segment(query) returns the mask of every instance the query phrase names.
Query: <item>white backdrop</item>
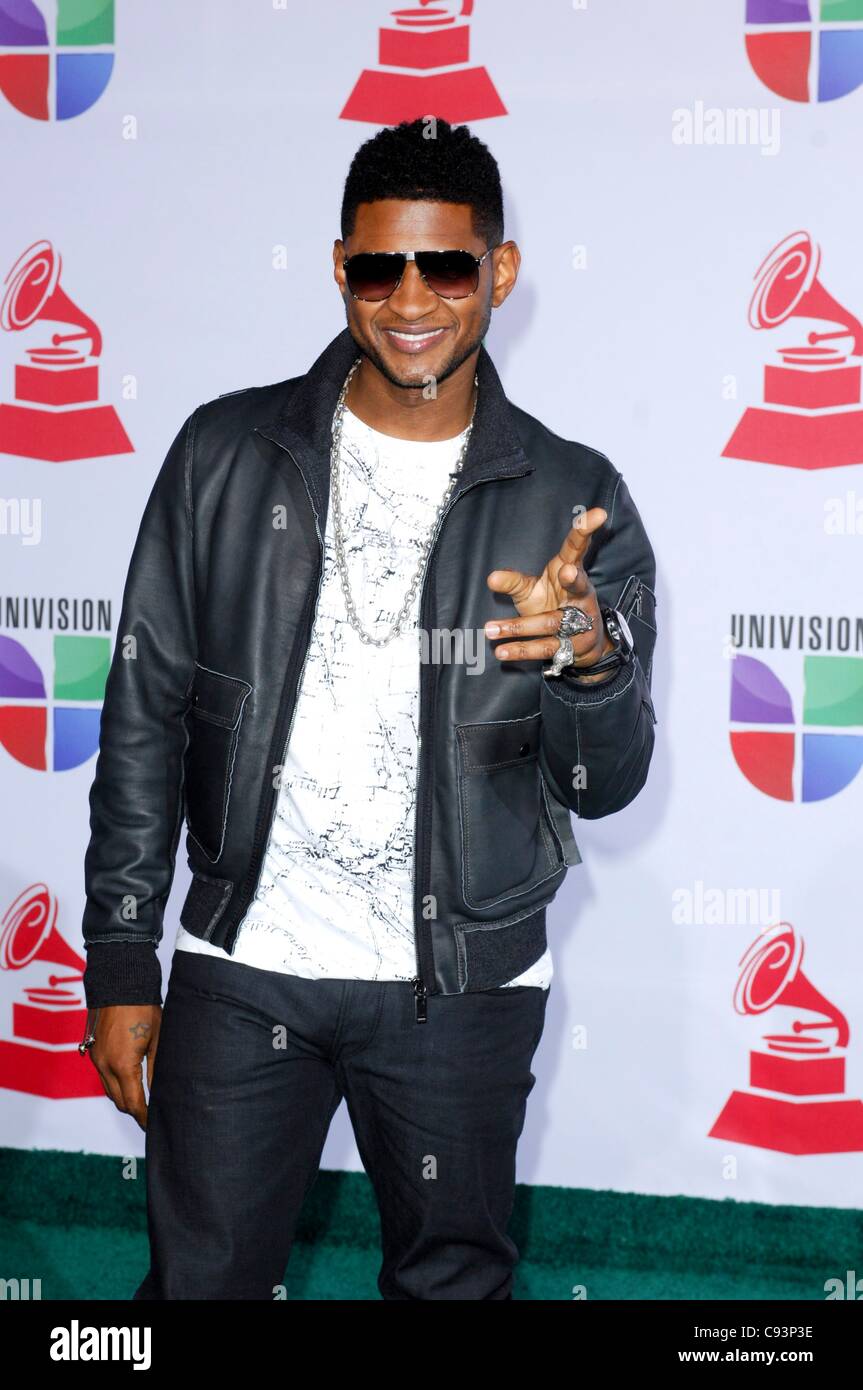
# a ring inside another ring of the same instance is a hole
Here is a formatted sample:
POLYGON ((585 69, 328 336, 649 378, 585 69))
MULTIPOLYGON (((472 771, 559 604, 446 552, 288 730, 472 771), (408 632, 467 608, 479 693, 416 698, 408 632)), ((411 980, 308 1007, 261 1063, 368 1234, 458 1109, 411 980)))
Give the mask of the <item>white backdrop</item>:
MULTIPOLYGON (((784 237, 804 228, 822 248, 821 282, 851 314, 863 312, 858 179, 863 90, 829 102, 795 102, 767 90, 744 49, 744 3, 706 0, 478 0, 470 20, 472 61, 486 66, 508 114, 469 121, 502 167, 507 227, 524 254, 518 288, 494 317, 487 344, 510 398, 561 434, 605 451, 627 479, 657 552, 656 750, 647 787, 631 807, 604 822, 573 824, 585 862, 571 871, 548 916, 556 972, 518 1161, 521 1182, 856 1207, 863 1175, 863 982, 858 881, 863 776, 823 801, 786 801, 764 793, 737 766, 728 741, 733 614, 858 616, 861 537, 825 530, 825 503, 860 487, 861 450, 847 466, 795 468, 721 456, 746 406, 763 402, 762 369, 810 328, 798 317, 769 332, 754 332, 746 316, 757 266, 784 237), (804 1103, 778 1082, 753 1093, 749 1138, 708 1135, 733 1089, 748 1091, 750 1049, 818 1014, 799 999, 747 1019, 733 1008, 740 961, 765 922, 732 920, 732 890, 778 890, 781 916, 806 944, 804 976, 850 1023, 847 1047, 831 1025, 809 1031, 814 1045, 789 1066, 819 1077, 807 1113, 828 1152, 782 1153, 786 1108, 804 1103), (701 884, 726 896, 715 920, 675 921, 675 895, 701 884), (768 137, 736 142, 730 109, 753 109, 768 137), (706 143, 701 113, 712 108, 724 143, 706 143)), ((191 408, 217 394, 302 373, 345 322, 330 264, 344 179, 354 150, 377 126, 339 116, 362 67, 376 68, 377 31, 389 9, 375 0, 276 5, 269 0, 118 3, 115 68, 103 96, 73 120, 32 120, 0 96, 3 204, 0 276, 40 238, 62 255, 62 288, 103 330, 99 401, 115 407, 135 452, 57 462, 19 455, 0 439, 3 497, 42 506, 37 544, 8 522, 1 537, 0 631, 49 671, 54 632, 14 613, 23 596, 111 599, 114 624, 139 517, 165 451, 191 408)), ((66 772, 26 767, 5 739, 24 702, 6 681, 0 699, 3 834, 0 851, 0 918, 31 885, 47 884, 63 939, 79 953, 91 757, 66 772)), ((14 1007, 58 972, 47 947, 29 965, 0 971, 0 1144, 140 1155, 145 1136, 103 1098, 52 1098, 26 1090, 32 1049, 53 1050, 23 1029, 14 1007)), ((51 332, 44 323, 0 335, 0 403, 15 401, 14 367, 51 332)), ((804 652, 745 646, 790 688, 799 721, 804 652)), ((325 1145, 324 1168, 361 1167, 344 1105, 325 1145)), ((161 954, 166 979, 188 873, 181 843, 161 954)), ((861 431, 848 401, 848 431, 861 431)))

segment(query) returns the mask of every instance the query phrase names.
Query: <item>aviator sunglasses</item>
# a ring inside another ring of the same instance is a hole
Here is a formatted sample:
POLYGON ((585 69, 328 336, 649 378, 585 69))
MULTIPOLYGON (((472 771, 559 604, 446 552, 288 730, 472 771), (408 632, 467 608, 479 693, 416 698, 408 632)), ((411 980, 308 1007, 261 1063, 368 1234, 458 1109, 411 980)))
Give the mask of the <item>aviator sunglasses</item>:
POLYGON ((414 261, 426 285, 438 295, 447 299, 462 299, 475 293, 478 287, 480 266, 495 247, 491 247, 480 258, 463 249, 357 253, 344 259, 343 263, 348 289, 354 298, 370 302, 383 301, 392 295, 401 283, 408 261, 414 261))

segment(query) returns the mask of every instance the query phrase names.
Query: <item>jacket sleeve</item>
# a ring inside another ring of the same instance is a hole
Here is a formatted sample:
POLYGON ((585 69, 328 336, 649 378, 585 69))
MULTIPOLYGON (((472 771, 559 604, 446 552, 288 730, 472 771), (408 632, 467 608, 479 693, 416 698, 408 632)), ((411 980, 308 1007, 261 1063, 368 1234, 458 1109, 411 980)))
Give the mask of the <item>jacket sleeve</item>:
POLYGON ((84 987, 88 1009, 121 1004, 161 1004, 161 974, 156 948, 162 936, 163 913, 173 879, 175 855, 183 818, 183 760, 187 739, 184 717, 194 676, 196 649, 191 476, 196 415, 193 411, 178 432, 157 475, 142 517, 126 578, 116 643, 106 684, 95 773, 89 795, 90 837, 84 860, 85 902, 82 928, 87 954, 84 987))
POLYGON ((540 767, 553 793, 582 819, 597 819, 620 810, 632 801, 645 784, 654 744, 655 712, 650 688, 655 637, 655 557, 638 511, 622 476, 618 473, 606 524, 596 534, 596 546, 586 554, 585 565, 601 606, 617 606, 627 581, 634 575, 641 583, 639 600, 627 617, 636 649, 635 658, 607 679, 579 689, 565 672, 558 678, 542 676, 540 767))

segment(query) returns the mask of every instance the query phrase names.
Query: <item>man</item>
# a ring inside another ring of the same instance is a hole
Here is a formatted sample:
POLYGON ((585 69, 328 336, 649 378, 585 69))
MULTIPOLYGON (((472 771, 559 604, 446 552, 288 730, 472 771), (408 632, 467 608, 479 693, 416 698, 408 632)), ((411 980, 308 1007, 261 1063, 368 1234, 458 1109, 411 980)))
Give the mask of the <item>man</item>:
POLYGON ((629 804, 645 783, 653 746, 654 555, 623 478, 602 454, 563 439, 508 401, 483 342, 492 315, 515 287, 521 253, 504 235, 500 175, 490 151, 467 129, 425 119, 382 130, 356 153, 346 183, 333 264, 348 323, 303 377, 231 393, 199 406, 181 427, 153 487, 132 557, 103 712, 86 865, 87 1004, 95 1021, 90 1054, 114 1103, 145 1127, 151 1268, 136 1298, 271 1298, 280 1281, 333 1114, 343 1097, 380 1207, 383 1258, 377 1284, 384 1299, 510 1299, 518 1251, 506 1231, 514 1199, 515 1159, 552 977, 544 914, 571 865, 580 862, 569 813, 596 819, 629 804), (183 906, 163 1015, 157 950, 183 817, 193 881, 183 906), (140 1075, 146 1057, 149 1109, 140 1075))

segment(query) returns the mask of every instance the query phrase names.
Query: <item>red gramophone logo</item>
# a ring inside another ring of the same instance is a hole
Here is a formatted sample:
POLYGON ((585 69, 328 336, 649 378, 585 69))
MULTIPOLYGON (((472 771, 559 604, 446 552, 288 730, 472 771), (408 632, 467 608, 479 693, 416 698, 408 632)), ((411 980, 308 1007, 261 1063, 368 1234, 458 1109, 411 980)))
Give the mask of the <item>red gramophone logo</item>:
POLYGON ((453 124, 508 114, 486 68, 470 63, 470 19, 474 0, 418 0, 420 5, 391 11, 393 23, 379 28, 378 67, 363 70, 339 118, 390 126, 432 113, 453 124))
POLYGON ((750 1051, 749 1089, 734 1090, 710 1132, 709 1136, 794 1155, 863 1151, 863 1102, 845 1097, 845 1064, 850 1028, 843 1014, 812 985, 802 970, 803 942, 791 924, 783 921, 762 934, 744 954, 733 1004, 738 1013, 753 1016, 779 1009, 782 1031, 762 1034, 762 1045, 750 1051))
POLYGON ((83 1059, 77 1049, 86 1029, 87 1011, 81 984, 86 962, 67 944, 57 928, 57 901, 43 882, 27 887, 7 910, 0 924, 0 970, 26 972, 20 996, 11 1003, 11 1023, 4 1007, 0 1026, 0 1087, 52 1099, 103 1096, 104 1091, 98 1074, 89 1059, 83 1059))
POLYGON ((756 329, 771 329, 795 317, 838 326, 827 331, 811 326, 804 344, 778 348, 779 362, 764 366, 764 406, 748 408, 724 450, 722 456, 805 469, 815 469, 863 463, 863 410, 861 406, 861 357, 863 353, 863 325, 826 291, 818 278, 820 252, 806 231, 798 231, 777 245, 755 273, 756 287, 749 306, 749 324, 756 329), (851 340, 840 347, 835 344, 842 339, 851 340))
POLYGON ((97 324, 70 299, 60 285, 61 257, 46 240, 33 243, 16 262, 4 281, 6 287, 0 307, 0 327, 11 332, 23 331, 37 322, 41 329, 45 320, 75 330, 51 333, 50 343, 24 348, 27 361, 16 363, 14 379, 15 404, 0 404, 0 452, 54 462, 75 460, 130 452, 134 449, 113 406, 99 404, 98 360, 102 350, 102 337, 97 324))

